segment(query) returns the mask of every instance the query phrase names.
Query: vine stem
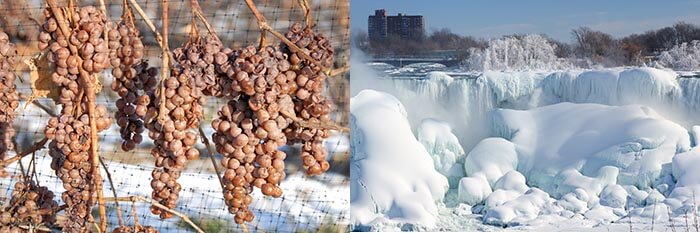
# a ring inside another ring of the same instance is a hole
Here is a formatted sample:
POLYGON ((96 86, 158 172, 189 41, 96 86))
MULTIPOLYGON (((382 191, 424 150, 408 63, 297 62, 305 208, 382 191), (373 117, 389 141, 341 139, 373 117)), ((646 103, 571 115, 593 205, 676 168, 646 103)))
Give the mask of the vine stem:
MULTIPOLYGON (((99 156, 97 152, 98 149, 96 119, 95 112, 95 86, 90 76, 82 67, 83 60, 78 56, 79 72, 80 78, 87 96, 88 112, 90 123, 91 149, 90 151, 92 167, 92 179, 96 187, 98 203, 98 207, 100 215, 100 229, 102 232, 106 231, 106 209, 104 203, 104 199, 102 187, 102 180, 99 169, 99 156)), ((66 38, 70 38, 70 32, 68 24, 61 10, 58 6, 56 0, 46 0, 53 14, 56 18, 62 32, 66 38)), ((75 45, 68 46, 73 54, 79 54, 75 45)), ((68 9, 72 11, 74 9, 68 9)))
POLYGON ((162 61, 160 89, 160 106, 159 111, 158 118, 162 126, 165 122, 165 118, 166 104, 165 105, 166 100, 165 89, 166 89, 165 82, 169 75, 168 56, 169 52, 168 41, 168 0, 161 0, 162 16, 162 24, 163 46, 161 46, 162 54, 162 61))
POLYGON ((102 178, 100 174, 99 163, 100 160, 98 152, 98 142, 96 120, 97 122, 95 98, 95 86, 93 80, 86 74, 81 76, 85 83, 85 88, 87 96, 88 114, 90 119, 91 149, 91 154, 93 174, 93 179, 96 186, 100 216, 100 227, 103 232, 106 232, 106 211, 103 190, 102 178))
POLYGON ((163 210, 179 217, 185 222, 192 226, 196 231, 200 233, 204 233, 204 231, 187 217, 186 215, 169 208, 161 204, 154 200, 141 196, 128 196, 124 197, 110 197, 104 198, 109 201, 124 202, 138 202, 149 203, 154 206, 163 210))
POLYGON ((273 35, 279 39, 288 46, 293 52, 298 53, 305 59, 311 62, 320 67, 323 71, 327 71, 329 68, 321 64, 318 60, 314 59, 300 48, 294 43, 288 40, 285 36, 271 28, 267 23, 265 18, 259 11, 253 2, 253 0, 245 0, 245 1, 249 8, 256 18, 258 25, 261 30, 269 32, 273 35))
MULTIPOLYGON (((117 196, 116 190, 111 175, 108 168, 102 159, 100 159, 100 162, 104 170, 111 188, 111 189, 113 196, 117 196)), ((118 202, 115 201, 115 205, 119 224, 120 228, 124 226, 124 224, 120 207, 118 202)))
POLYGON ((311 27, 311 22, 312 22, 311 18, 310 7, 307 0, 297 0, 298 3, 304 12, 305 16, 306 23, 307 27, 311 27))
POLYGON ((200 136, 202 139, 202 141, 205 145, 209 156, 213 166, 222 189, 222 190, 226 189, 222 179, 220 175, 221 174, 216 163, 214 156, 215 155, 211 147, 211 145, 208 139, 201 126, 199 126, 198 131, 199 129, 200 136))
POLYGON ((190 1, 192 8, 192 12, 196 17, 200 19, 200 21, 204 24, 208 31, 208 32, 212 34, 219 40, 218 36, 213 28, 203 15, 202 12, 201 8, 198 2, 198 0, 190 0, 190 1))
POLYGON ((330 71, 328 75, 329 77, 333 77, 350 71, 350 67, 349 66, 345 66, 343 67, 331 70, 330 71))
MULTIPOLYGON (((105 15, 106 20, 109 21, 109 17, 107 17, 107 9, 104 0, 99 0, 101 9, 102 10, 104 15, 105 15)), ((105 42, 109 41, 108 38, 108 30, 103 30, 103 34, 104 40, 105 42)))
POLYGON ((44 146, 48 140, 48 138, 43 138, 43 139, 38 142, 37 142, 31 146, 31 147, 17 155, 7 159, 0 161, 1 166, 6 166, 14 162, 18 161, 22 158, 44 148, 44 146))
MULTIPOLYGON (((136 0, 129 0, 131 4, 130 4, 142 18, 151 31, 155 34, 156 40, 156 41, 159 45, 161 48, 166 50, 166 52, 169 51, 169 47, 168 47, 167 43, 164 43, 164 39, 160 32, 158 31, 153 23, 148 16, 141 7, 136 0)), ((169 63, 170 65, 174 64, 171 62, 173 61, 172 57, 170 53, 168 53, 169 63)))

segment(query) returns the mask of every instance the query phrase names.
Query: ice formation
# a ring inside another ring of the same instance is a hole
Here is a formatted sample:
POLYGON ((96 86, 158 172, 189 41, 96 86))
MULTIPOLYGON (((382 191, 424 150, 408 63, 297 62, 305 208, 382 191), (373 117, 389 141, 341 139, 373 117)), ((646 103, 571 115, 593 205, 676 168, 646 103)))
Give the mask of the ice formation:
POLYGON ((430 118, 422 120, 417 129, 417 136, 418 140, 427 150, 433 160, 436 170, 448 178, 451 187, 455 187, 460 178, 464 176, 463 164, 465 155, 465 153, 457 138, 452 132, 451 127, 445 122, 435 119, 430 118))
MULTIPOLYGON (((528 184, 537 186, 550 193, 560 193, 555 186, 573 177, 581 177, 572 183, 590 183, 584 177, 597 177, 600 171, 606 173, 596 179, 610 179, 606 176, 616 176, 618 172, 611 169, 600 170, 606 166, 612 166, 619 169, 618 183, 625 185, 635 185, 640 188, 651 187, 652 183, 662 175, 662 165, 670 163, 674 155, 688 150, 690 146, 688 131, 676 124, 663 118, 650 108, 636 105, 620 106, 608 106, 596 104, 583 104, 561 103, 527 111, 509 110, 495 110, 493 122, 495 133, 511 141, 520 148, 518 170, 527 177, 528 184)), ((602 181, 594 187, 610 184, 602 181)), ((501 150, 494 146, 492 150, 501 150)))
POLYGON ((672 71, 644 67, 642 68, 614 68, 598 70, 582 70, 535 72, 531 71, 515 72, 506 72, 488 71, 472 78, 454 78, 448 82, 443 78, 395 79, 373 80, 375 86, 382 86, 384 91, 393 95, 403 103, 409 113, 408 119, 415 129, 424 118, 436 118, 448 123, 464 148, 471 148, 483 138, 490 136, 489 114, 492 110, 501 108, 525 110, 563 102, 582 103, 596 103, 608 105, 619 105, 638 104, 651 107, 666 118, 685 126, 700 125, 700 99, 700 78, 680 78, 672 71))
POLYGON ((399 225, 405 223, 430 227, 435 225, 438 210, 436 204, 442 200, 448 188, 447 179, 435 170, 432 160, 428 152, 414 137, 406 117, 406 113, 401 103, 391 95, 371 90, 363 90, 351 99, 351 221, 354 226, 373 226, 391 224, 399 225))
POLYGON ((553 201, 547 193, 537 188, 531 188, 524 194, 514 199, 508 201, 494 208, 487 211, 483 218, 485 223, 497 225, 504 225, 515 224, 533 219, 540 215, 540 211, 553 201))
MULTIPOLYGON (((695 148, 700 142, 700 124, 700 79, 680 77, 673 71, 640 67, 591 70, 501 72, 487 71, 472 77, 454 77, 442 72, 429 72, 423 78, 374 79, 378 88, 395 96, 391 101, 376 101, 364 98, 367 106, 373 101, 389 106, 401 115, 400 120, 387 120, 362 129, 391 127, 399 121, 416 129, 418 140, 428 150, 419 157, 431 158, 432 177, 439 172, 457 178, 452 171, 461 159, 451 160, 449 153, 457 150, 437 150, 436 141, 459 143, 466 154, 463 164, 464 174, 445 196, 449 211, 443 211, 438 203, 439 215, 428 208, 437 227, 428 230, 448 229, 463 218, 475 218, 488 224, 518 228, 527 225, 577 219, 605 224, 632 216, 637 225, 653 217, 658 221, 674 217, 680 226, 683 213, 693 210, 696 198, 700 202, 700 149, 695 148), (424 120, 433 118, 443 125, 440 139, 423 132, 437 132, 435 124, 429 127, 424 120)), ((362 224, 369 225, 379 222, 399 222, 424 225, 422 220, 401 218, 367 207, 363 215, 373 217, 362 224)), ((372 140, 357 140, 365 135, 352 135, 351 145, 367 152, 372 140)), ((412 152, 391 160, 404 166, 403 161, 416 154, 412 152)), ((409 159, 421 164, 420 170, 413 165, 412 170, 423 172, 428 163, 421 159, 409 159)), ((358 125, 358 120, 371 114, 358 115, 353 112, 353 131, 358 125)), ((405 126, 405 137, 412 138, 409 126, 405 126)), ((402 150, 412 143, 400 142, 402 150)), ((353 194, 353 217, 357 211, 353 194)), ((394 174, 393 169, 386 169, 383 173, 394 174)), ((365 199, 364 207, 374 205, 365 199)), ((377 140, 386 147, 390 142, 377 140)))
MULTIPOLYGON (((663 203, 666 198, 653 185, 671 171, 663 170, 664 164, 670 165, 675 155, 690 150, 689 134, 683 127, 665 119, 648 107, 635 105, 623 106, 610 106, 595 104, 561 103, 525 111, 500 109, 493 112, 493 125, 495 134, 504 138, 485 138, 468 155, 465 165, 469 181, 497 177, 498 181, 487 197, 473 195, 478 188, 467 189, 460 186, 459 193, 460 201, 463 196, 478 197, 484 200, 485 210, 484 223, 500 225, 517 225, 535 218, 544 212, 558 214, 579 213, 592 220, 607 221, 617 218, 623 213, 614 209, 626 206, 628 192, 620 185, 628 185, 647 190, 638 196, 642 208, 635 214, 645 215, 648 208, 662 208, 647 206, 663 203), (506 180, 521 180, 513 183, 525 182, 532 188, 523 195, 505 190, 520 190, 501 184, 506 180), (481 175, 487 170, 491 175, 481 175), (521 172, 525 177, 519 178, 521 172)), ((673 175, 684 176, 687 170, 674 164, 673 175)), ((475 203, 476 197, 466 204, 477 205, 483 203, 475 203)), ((676 156, 683 160, 684 154, 676 156)))

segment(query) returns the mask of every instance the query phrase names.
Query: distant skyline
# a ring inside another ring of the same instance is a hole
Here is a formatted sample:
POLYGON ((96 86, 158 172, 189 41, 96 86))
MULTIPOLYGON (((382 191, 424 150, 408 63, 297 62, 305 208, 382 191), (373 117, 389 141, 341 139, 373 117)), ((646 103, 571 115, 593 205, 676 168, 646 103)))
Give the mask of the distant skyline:
POLYGON ((679 0, 657 1, 650 0, 622 1, 597 0, 577 1, 534 0, 530 1, 506 0, 499 1, 477 0, 464 1, 455 0, 352 0, 350 5, 351 9, 351 30, 367 31, 367 18, 377 9, 386 9, 389 16, 401 13, 411 15, 424 15, 427 33, 443 28, 448 28, 456 34, 473 36, 479 38, 492 38, 512 34, 546 34, 555 39, 565 42, 572 42, 571 29, 586 26, 619 37, 672 25, 680 21, 696 24, 700 24, 700 0, 679 0))

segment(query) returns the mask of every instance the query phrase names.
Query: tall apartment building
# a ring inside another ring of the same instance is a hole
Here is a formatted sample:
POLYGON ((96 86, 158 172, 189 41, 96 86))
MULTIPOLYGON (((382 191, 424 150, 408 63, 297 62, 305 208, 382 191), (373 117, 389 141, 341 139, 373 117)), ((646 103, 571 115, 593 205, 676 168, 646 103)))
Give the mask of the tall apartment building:
POLYGON ((368 34, 370 43, 383 43, 387 42, 388 38, 399 38, 404 41, 419 41, 425 38, 425 28, 423 16, 419 15, 404 15, 400 13, 396 16, 387 16, 387 12, 384 8, 379 10, 375 10, 375 14, 368 17, 368 34))

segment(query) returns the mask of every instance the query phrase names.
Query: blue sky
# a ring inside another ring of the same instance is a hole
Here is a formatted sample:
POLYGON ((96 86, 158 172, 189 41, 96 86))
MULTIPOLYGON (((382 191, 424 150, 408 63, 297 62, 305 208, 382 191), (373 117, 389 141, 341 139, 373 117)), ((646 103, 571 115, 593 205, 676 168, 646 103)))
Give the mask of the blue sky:
POLYGON ((615 0, 558 1, 552 0, 502 0, 498 1, 478 0, 356 0, 351 0, 351 28, 367 31, 367 18, 376 9, 385 8, 390 16, 402 13, 412 15, 419 14, 424 16, 428 33, 434 29, 449 28, 455 33, 483 38, 499 37, 503 35, 518 33, 544 33, 556 39, 571 42, 571 29, 581 26, 587 26, 613 35, 618 37, 671 25, 676 22, 683 21, 700 25, 700 0, 631 0, 627 1, 615 0))

